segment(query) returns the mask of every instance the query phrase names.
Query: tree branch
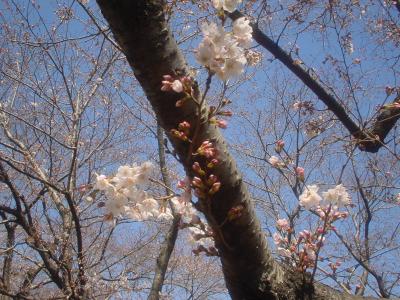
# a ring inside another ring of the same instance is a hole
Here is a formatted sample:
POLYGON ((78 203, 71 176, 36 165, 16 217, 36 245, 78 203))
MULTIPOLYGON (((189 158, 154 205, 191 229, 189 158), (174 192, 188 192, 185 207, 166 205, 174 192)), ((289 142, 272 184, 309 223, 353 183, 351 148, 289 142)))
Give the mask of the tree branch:
MULTIPOLYGON (((226 144, 215 125, 203 122, 199 131, 198 141, 210 140, 218 150, 220 163, 214 170, 221 183, 221 188, 213 197, 209 210, 204 214, 209 224, 215 232, 220 232, 224 241, 215 236, 215 243, 221 259, 224 276, 230 295, 234 299, 364 299, 355 296, 345 295, 327 286, 316 284, 311 286, 302 273, 285 270, 277 263, 268 248, 266 239, 256 215, 250 196, 233 159, 227 149, 226 144), (239 218, 224 223, 230 209, 239 205, 243 207, 242 214, 239 218)), ((103 14, 108 22, 117 41, 123 50, 138 80, 183 164, 188 175, 193 178, 192 161, 186 159, 190 144, 173 138, 170 134, 170 130, 177 127, 178 123, 184 120, 194 125, 198 117, 196 104, 190 101, 178 108, 174 104, 183 96, 172 92, 168 93, 160 91, 162 76, 166 74, 184 76, 189 74, 184 58, 179 50, 164 16, 164 0, 97 0, 103 14)), ((200 113, 200 119, 208 117, 207 106, 200 113)), ((192 148, 197 150, 198 143, 192 148)))
MULTIPOLYGON (((170 258, 175 245, 178 234, 180 219, 181 221, 180 215, 173 213, 174 217, 161 248, 157 260, 155 272, 150 293, 147 300, 158 300, 165 278, 165 276, 170 258)), ((157 124, 157 137, 159 157, 159 164, 161 173, 165 187, 166 193, 168 195, 172 195, 171 188, 171 180, 170 180, 166 165, 165 154, 164 137, 163 130, 159 124, 157 124)))
MULTIPOLYGON (((390 105, 382 109, 370 129, 365 129, 361 128, 350 118, 345 109, 335 97, 324 88, 318 80, 299 64, 276 43, 259 29, 257 23, 251 23, 253 30, 253 37, 256 42, 271 53, 301 80, 327 107, 338 119, 356 140, 360 150, 375 153, 384 145, 384 141, 387 135, 394 126, 400 117, 400 107, 394 107, 390 105)), ((235 11, 228 15, 233 21, 244 16, 241 12, 235 11)), ((399 99, 398 97, 394 100, 393 104, 398 104, 399 99)))

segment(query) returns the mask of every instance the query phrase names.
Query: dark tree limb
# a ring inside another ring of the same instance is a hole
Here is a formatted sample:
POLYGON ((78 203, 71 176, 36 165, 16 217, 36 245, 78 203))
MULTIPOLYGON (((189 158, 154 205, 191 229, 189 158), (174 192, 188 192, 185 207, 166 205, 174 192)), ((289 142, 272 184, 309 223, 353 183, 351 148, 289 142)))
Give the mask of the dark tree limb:
MULTIPOLYGON (((369 129, 360 128, 350 117, 343 106, 341 105, 339 100, 325 89, 320 82, 298 63, 275 42, 258 28, 258 24, 251 23, 253 30, 253 37, 256 42, 271 53, 276 58, 281 62, 301 80, 327 107, 338 119, 349 132, 356 140, 360 150, 375 153, 384 145, 384 141, 389 132, 393 128, 400 116, 400 108, 383 108, 372 125, 369 129)), ((241 12, 236 11, 228 15, 233 21, 244 16, 241 12)), ((399 103, 397 97, 393 104, 399 103)))
MULTIPOLYGON (((7 291, 12 290, 10 289, 12 265, 13 260, 14 252, 13 248, 15 244, 15 232, 17 224, 13 223, 12 224, 8 223, 5 223, 4 225, 6 229, 7 235, 6 249, 7 249, 4 254, 3 267, 2 276, 1 276, 3 288, 7 291)), ((7 221, 8 219, 6 215, 3 211, 0 210, 0 215, 3 221, 7 221)))
POLYGON ((397 1, 393 1, 393 3, 394 3, 396 7, 400 14, 400 1, 398 0, 397 1))
POLYGON ((60 275, 59 272, 58 262, 54 255, 46 247, 45 243, 44 243, 32 222, 29 210, 24 212, 22 209, 22 204, 27 207, 25 199, 12 182, 0 160, 0 182, 3 182, 10 190, 16 204, 16 209, 8 208, 0 206, 0 209, 15 216, 15 222, 23 228, 26 233, 32 240, 32 241, 29 245, 35 249, 39 254, 50 277, 59 289, 66 291, 67 286, 60 275))
MULTIPOLYGON (((200 125, 198 141, 210 140, 218 150, 220 163, 214 170, 221 183, 221 188, 213 197, 210 210, 204 214, 214 232, 220 232, 224 239, 214 238, 220 256, 226 284, 232 299, 293 299, 372 299, 343 294, 329 287, 318 284, 311 284, 304 274, 283 269, 275 260, 268 248, 267 241, 256 216, 251 198, 233 159, 227 149, 226 144, 215 125, 205 122, 200 125), (225 222, 229 210, 239 205, 243 207, 242 215, 233 221, 225 222)), ((192 168, 193 160, 187 159, 189 144, 170 137, 169 132, 184 120, 194 125, 199 117, 203 118, 209 113, 206 107, 198 117, 196 104, 189 101, 182 107, 178 108, 174 105, 181 95, 160 91, 162 76, 166 74, 188 75, 188 70, 185 61, 173 37, 164 15, 164 0, 97 0, 103 15, 107 20, 116 39, 125 55, 154 110, 162 126, 167 133, 188 175, 193 177, 192 168)), ((196 144, 193 149, 200 145, 196 144)))

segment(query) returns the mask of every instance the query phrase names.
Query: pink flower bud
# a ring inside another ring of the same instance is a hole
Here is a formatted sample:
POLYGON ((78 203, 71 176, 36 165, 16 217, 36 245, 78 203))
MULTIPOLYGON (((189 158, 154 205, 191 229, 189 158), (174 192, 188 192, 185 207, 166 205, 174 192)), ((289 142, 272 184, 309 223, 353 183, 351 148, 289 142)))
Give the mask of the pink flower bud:
POLYGON ((237 205, 239 206, 232 207, 228 212, 227 216, 229 221, 232 221, 238 218, 242 215, 242 211, 244 210, 244 206, 242 205, 237 205))
POLYGON ((221 111, 217 114, 224 116, 231 117, 233 114, 233 112, 231 111, 221 111))
POLYGON ((304 238, 307 239, 311 236, 310 232, 308 230, 304 230, 300 232, 299 235, 299 236, 304 238))
POLYGON ((177 187, 181 189, 183 189, 187 188, 187 186, 185 180, 179 180, 177 184, 177 187))
POLYGON ((280 153, 284 147, 285 144, 283 140, 278 140, 276 143, 275 147, 275 151, 278 153, 280 153))
POLYGON ((219 161, 216 159, 212 159, 211 162, 210 161, 207 165, 207 168, 211 169, 215 167, 217 164, 218 166, 219 161))
POLYGON ((286 229, 290 228, 289 223, 287 219, 278 219, 277 222, 277 226, 282 229, 284 230, 288 230, 286 229))
POLYGON ((196 162, 192 165, 192 169, 197 172, 199 170, 201 170, 201 168, 198 162, 196 162))
POLYGON ((170 75, 163 75, 163 79, 166 81, 168 81, 172 82, 173 80, 172 76, 170 75))
POLYGON ((185 76, 181 78, 181 82, 186 86, 191 86, 192 84, 192 79, 190 78, 191 77, 185 76))
POLYGON ((221 186, 221 183, 219 182, 215 182, 217 183, 214 183, 209 191, 209 194, 212 195, 213 195, 218 192, 221 186))
POLYGON ((203 183, 201 179, 198 177, 194 177, 192 181, 193 186, 200 188, 204 187, 203 186, 203 183))
POLYGON ((163 92, 170 91, 171 89, 171 83, 168 81, 162 81, 161 91, 165 91, 163 92))
POLYGON ((171 86, 172 90, 176 92, 176 93, 180 93, 183 92, 183 86, 180 80, 176 80, 172 82, 171 86))
POLYGON ((295 171, 296 175, 301 182, 304 182, 305 177, 304 172, 304 168, 300 167, 296 167, 295 171))
POLYGON ((227 121, 225 120, 217 120, 216 122, 218 127, 223 128, 221 129, 226 129, 227 127, 227 121))
POLYGON ((218 181, 217 175, 216 177, 214 174, 211 174, 208 179, 207 183, 210 185, 211 185, 218 181))
POLYGON ((201 168, 199 163, 197 162, 195 162, 192 166, 193 171, 197 173, 198 175, 203 176, 205 175, 205 171, 201 168))
POLYGON ((185 133, 181 131, 175 130, 177 129, 172 129, 171 132, 172 136, 174 136, 174 137, 183 141, 188 141, 188 139, 185 133))
POLYGON ((190 123, 186 121, 182 121, 184 122, 179 123, 178 128, 179 129, 183 131, 189 129, 190 129, 190 123))
POLYGON ((207 140, 205 140, 197 150, 196 152, 200 155, 202 155, 208 158, 215 158, 215 157, 217 154, 217 152, 215 148, 213 148, 213 144, 207 140))

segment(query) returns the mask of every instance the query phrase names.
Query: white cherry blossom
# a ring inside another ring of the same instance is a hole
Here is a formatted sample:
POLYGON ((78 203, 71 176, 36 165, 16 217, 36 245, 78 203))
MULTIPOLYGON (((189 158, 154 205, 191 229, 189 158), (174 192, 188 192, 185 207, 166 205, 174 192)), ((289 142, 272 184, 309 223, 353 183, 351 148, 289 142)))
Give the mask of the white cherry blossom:
POLYGON ((305 188, 303 192, 300 196, 299 198, 300 202, 300 205, 304 207, 309 210, 310 209, 319 205, 322 199, 320 195, 318 195, 318 189, 319 189, 317 185, 310 185, 305 188))
POLYGON ((96 178, 96 182, 94 186, 94 189, 102 191, 104 191, 109 188, 111 184, 110 185, 109 181, 105 175, 97 175, 96 178))
POLYGON ((271 156, 268 161, 272 166, 277 168, 278 166, 279 168, 280 163, 281 163, 279 158, 275 156, 271 156))
POLYGON ((197 211, 194 208, 191 202, 183 201, 185 200, 181 197, 175 197, 171 199, 172 204, 173 203, 176 213, 180 214, 182 218, 182 221, 186 223, 197 223, 198 221, 197 211))
POLYGON ((286 257, 290 258, 292 253, 291 252, 290 250, 280 247, 277 247, 277 253, 282 256, 285 257, 286 257))
POLYGON ((244 50, 241 45, 248 43, 251 38, 251 28, 246 20, 241 18, 239 22, 234 25, 238 34, 237 37, 234 32, 232 33, 227 33, 224 28, 213 23, 204 23, 202 26, 202 30, 204 38, 196 50, 196 58, 198 62, 206 67, 217 75, 220 79, 225 81, 234 76, 240 75, 243 72, 244 66, 247 62, 244 50))
POLYGON ((229 12, 233 12, 236 9, 237 5, 241 3, 243 1, 241 0, 213 0, 213 6, 217 9, 223 9, 229 12))
POLYGON ((335 188, 329 189, 325 192, 322 193, 322 194, 324 198, 329 204, 336 205, 340 207, 341 206, 350 205, 351 201, 350 197, 345 188, 342 184, 335 186, 335 188))
POLYGON ((240 17, 242 18, 239 18, 233 22, 233 32, 236 38, 240 45, 241 45, 245 47, 251 46, 250 45, 252 38, 252 34, 253 30, 251 26, 249 25, 250 21, 244 17, 240 17))
POLYGON ((171 210, 172 209, 166 208, 162 212, 158 214, 157 219, 162 220, 168 221, 173 219, 174 218, 171 210))
POLYGON ((135 165, 131 166, 125 165, 119 167, 114 177, 108 177, 104 175, 97 175, 94 189, 103 192, 107 200, 104 205, 107 217, 116 217, 124 215, 136 220, 145 220, 151 218, 157 218, 165 220, 169 220, 173 217, 169 208, 163 207, 161 208, 156 200, 148 196, 146 192, 142 190, 139 186, 148 183, 150 175, 153 169, 153 164, 149 162, 145 162, 139 166, 135 165))
POLYGON ((141 203, 136 204, 139 209, 144 219, 147 219, 158 215, 159 213, 159 207, 158 203, 155 199, 151 198, 146 198, 148 199, 144 199, 141 203))

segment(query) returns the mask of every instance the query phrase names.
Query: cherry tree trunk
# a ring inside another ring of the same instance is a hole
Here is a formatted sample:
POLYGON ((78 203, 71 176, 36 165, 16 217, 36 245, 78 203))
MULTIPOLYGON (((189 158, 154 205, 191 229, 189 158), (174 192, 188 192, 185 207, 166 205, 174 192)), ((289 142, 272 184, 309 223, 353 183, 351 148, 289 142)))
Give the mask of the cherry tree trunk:
MULTIPOLYGON (((200 141, 209 140, 213 142, 218 150, 220 163, 214 172, 221 181, 221 188, 213 197, 210 211, 205 212, 205 217, 215 232, 219 231, 223 239, 216 237, 216 246, 219 252, 226 284, 232 299, 374 299, 346 295, 321 284, 310 284, 303 274, 282 268, 275 260, 268 247, 267 241, 256 216, 250 196, 234 161, 229 152, 219 130, 205 121, 200 130, 200 141), (230 209, 239 205, 243 206, 242 216, 230 222, 224 222, 230 209)), ((187 75, 188 71, 186 62, 165 19, 163 8, 165 4, 163 0, 96 0, 102 12, 125 55, 154 110, 161 125, 167 134, 182 121, 194 122, 197 118, 197 107, 192 103, 187 103, 182 107, 177 108, 175 104, 179 97, 177 93, 162 92, 160 88, 163 75, 187 75)), ((188 175, 192 175, 191 160, 187 159, 189 149, 188 144, 168 136, 182 162, 188 175)), ((201 113, 203 118, 207 113, 206 107, 201 113)), ((199 146, 194 144, 194 149, 199 146)))

